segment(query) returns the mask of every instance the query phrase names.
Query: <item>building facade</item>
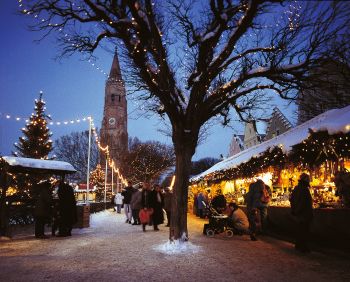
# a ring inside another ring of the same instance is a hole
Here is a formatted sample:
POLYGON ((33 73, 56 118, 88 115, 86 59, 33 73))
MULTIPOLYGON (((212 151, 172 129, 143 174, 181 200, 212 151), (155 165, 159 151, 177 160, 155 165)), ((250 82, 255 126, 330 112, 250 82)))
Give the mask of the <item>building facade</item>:
POLYGON ((298 124, 303 123, 310 119, 331 109, 342 108, 350 104, 350 70, 348 64, 336 61, 326 60, 321 62, 319 67, 311 70, 306 82, 303 86, 303 90, 299 92, 297 103, 298 107, 298 124))
MULTIPOLYGON (((106 83, 105 90, 104 113, 100 133, 100 143, 102 147, 108 146, 110 159, 113 160, 117 167, 121 166, 123 158, 128 149, 127 113, 127 103, 125 86, 121 74, 117 52, 115 53, 109 77, 106 83)), ((102 166, 105 165, 105 158, 102 153, 101 161, 102 166)))
POLYGON ((244 149, 247 149, 251 147, 261 143, 264 138, 264 135, 258 133, 255 120, 251 120, 251 121, 246 123, 245 125, 244 136, 244 149))
POLYGON ((291 123, 289 121, 277 107, 275 107, 271 116, 271 117, 268 122, 266 131, 266 135, 264 141, 271 139, 289 130, 293 127, 291 123))
POLYGON ((231 142, 229 146, 229 150, 228 157, 235 155, 244 150, 244 143, 243 145, 244 136, 242 135, 238 135, 234 134, 232 138, 231 142))

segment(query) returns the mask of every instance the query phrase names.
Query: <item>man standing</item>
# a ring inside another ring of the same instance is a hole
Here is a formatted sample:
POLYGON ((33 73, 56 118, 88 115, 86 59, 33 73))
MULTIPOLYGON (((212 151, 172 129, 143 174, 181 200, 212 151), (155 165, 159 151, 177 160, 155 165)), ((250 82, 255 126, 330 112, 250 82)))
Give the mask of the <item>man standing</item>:
POLYGON ((131 182, 129 181, 128 180, 128 185, 122 193, 122 195, 124 198, 123 200, 124 210, 126 217, 126 223, 130 223, 131 225, 132 213, 131 206, 130 204, 133 191, 133 187, 131 182))
POLYGON ((222 193, 221 189, 218 189, 216 193, 218 194, 212 199, 211 204, 214 209, 219 213, 221 213, 226 209, 226 205, 227 203, 225 197, 222 193))
POLYGON ((292 193, 290 198, 291 208, 291 212, 295 219, 296 225, 296 234, 295 249, 303 253, 310 252, 307 242, 309 238, 309 232, 313 217, 313 203, 311 195, 309 190, 310 186, 310 176, 304 172, 300 177, 297 185, 294 189, 292 193))
POLYGON ((34 216, 35 220, 35 237, 40 239, 44 239, 48 238, 44 233, 44 226, 48 221, 50 217, 51 212, 52 196, 51 191, 51 187, 50 182, 47 181, 38 183, 34 186, 35 200, 34 216))
POLYGON ((76 201, 73 188, 68 184, 61 181, 58 191, 59 205, 60 222, 59 225, 59 232, 58 236, 60 237, 71 236, 71 232, 74 224, 77 222, 77 218, 76 201))
POLYGON ((155 231, 159 231, 158 225, 164 223, 163 206, 164 202, 163 195, 161 192, 161 187, 157 184, 154 185, 154 190, 151 191, 149 195, 150 205, 151 208, 153 208, 153 213, 152 218, 153 226, 155 231))
POLYGON ((137 225, 141 224, 140 222, 139 213, 142 207, 142 194, 141 189, 142 191, 142 185, 139 185, 139 188, 134 190, 132 195, 130 204, 132 212, 132 216, 134 221, 132 225, 137 225))

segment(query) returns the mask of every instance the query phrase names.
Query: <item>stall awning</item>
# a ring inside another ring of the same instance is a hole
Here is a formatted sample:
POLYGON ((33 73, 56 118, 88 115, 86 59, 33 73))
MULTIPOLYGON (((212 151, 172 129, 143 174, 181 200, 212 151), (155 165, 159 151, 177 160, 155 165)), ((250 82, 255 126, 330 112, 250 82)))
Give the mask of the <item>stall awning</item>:
POLYGON ((27 173, 55 174, 68 174, 75 173, 76 170, 70 163, 61 161, 47 160, 28 158, 18 157, 6 156, 1 157, 5 162, 6 169, 8 172, 27 173))
POLYGON ((333 134, 341 132, 345 133, 350 132, 350 106, 348 106, 343 108, 330 110, 300 125, 295 127, 288 131, 274 138, 247 149, 239 153, 216 164, 212 167, 200 174, 190 179, 190 181, 196 181, 209 174, 218 171, 234 168, 243 163, 249 161, 252 157, 256 157, 258 156, 270 148, 278 146, 286 153, 290 151, 294 145, 299 144, 309 136, 309 128, 313 131, 318 131, 327 130, 329 134, 333 134))

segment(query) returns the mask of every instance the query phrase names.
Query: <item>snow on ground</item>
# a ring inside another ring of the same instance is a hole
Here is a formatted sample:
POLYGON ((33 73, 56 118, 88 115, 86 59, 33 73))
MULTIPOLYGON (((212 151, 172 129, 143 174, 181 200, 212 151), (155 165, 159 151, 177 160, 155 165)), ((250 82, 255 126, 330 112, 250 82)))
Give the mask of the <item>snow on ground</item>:
POLYGON ((227 239, 223 234, 218 234, 211 239, 202 234, 203 224, 207 221, 190 215, 188 221, 190 242, 171 246, 168 240, 168 228, 160 224, 160 231, 156 232, 151 226, 146 226, 147 232, 142 232, 141 226, 133 226, 125 222, 125 215, 109 211, 105 211, 91 216, 91 228, 73 229, 73 236, 63 238, 55 237, 45 240, 37 240, 31 235, 22 233, 13 239, 0 241, 0 281, 125 281, 129 282, 134 281, 249 281, 350 281, 350 260, 342 257, 322 254, 317 252, 307 255, 302 255, 295 252, 291 244, 268 237, 260 237, 258 242, 251 242, 248 236, 236 236, 227 239))

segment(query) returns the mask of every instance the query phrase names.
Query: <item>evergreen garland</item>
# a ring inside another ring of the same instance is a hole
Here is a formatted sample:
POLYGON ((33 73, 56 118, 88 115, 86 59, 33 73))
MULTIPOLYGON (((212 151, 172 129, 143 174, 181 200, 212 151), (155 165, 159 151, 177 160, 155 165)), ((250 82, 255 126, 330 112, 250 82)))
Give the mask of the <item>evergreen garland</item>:
POLYGON ((214 172, 207 175, 199 181, 204 180, 208 181, 208 184, 221 182, 221 181, 252 177, 260 173, 264 172, 270 167, 279 171, 289 165, 290 165, 304 169, 312 169, 321 165, 328 161, 332 161, 335 162, 343 158, 350 158, 350 132, 346 133, 339 133, 331 135, 326 131, 321 131, 315 132, 310 129, 310 136, 302 142, 293 146, 291 151, 287 156, 280 147, 269 148, 261 154, 259 156, 253 157, 246 162, 242 163, 236 167, 214 172))

